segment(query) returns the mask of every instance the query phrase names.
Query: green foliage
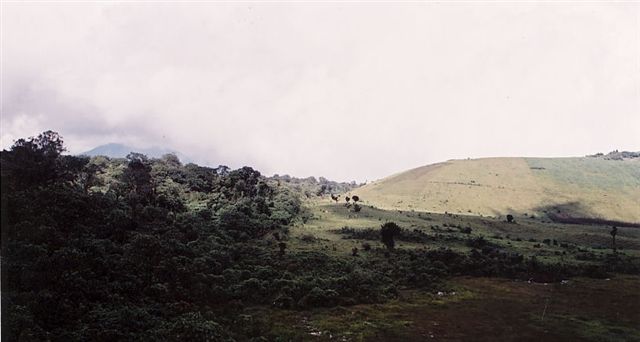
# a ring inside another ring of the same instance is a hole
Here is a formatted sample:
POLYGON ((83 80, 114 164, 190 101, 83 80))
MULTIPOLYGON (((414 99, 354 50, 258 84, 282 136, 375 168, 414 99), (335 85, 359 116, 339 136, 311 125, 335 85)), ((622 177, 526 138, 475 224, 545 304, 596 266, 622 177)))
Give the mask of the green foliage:
MULTIPOLYGON (((258 240, 270 231, 286 232, 286 226, 298 217, 301 207, 299 199, 284 188, 274 188, 256 171, 248 167, 232 171, 225 167, 210 169, 189 164, 183 167, 175 155, 152 161, 142 154, 131 154, 124 160, 63 156, 62 138, 52 132, 46 132, 36 138, 21 139, 8 151, 1 151, 2 170, 3 242, 2 256, 3 280, 3 305, 9 312, 2 328, 3 340, 226 340, 239 333, 231 328, 234 315, 225 314, 226 310, 237 311, 232 304, 235 300, 264 305, 281 293, 276 281, 286 276, 286 269, 273 248, 258 240)), ((297 301, 312 289, 310 285, 297 294, 297 301)))
POLYGON ((36 137, 31 137, 27 139, 19 139, 14 143, 11 153, 3 156, 2 163, 2 182, 13 188, 28 187, 36 186, 53 182, 62 177, 67 163, 70 158, 59 158, 65 149, 63 146, 63 140, 57 133, 50 131, 46 131, 36 137))

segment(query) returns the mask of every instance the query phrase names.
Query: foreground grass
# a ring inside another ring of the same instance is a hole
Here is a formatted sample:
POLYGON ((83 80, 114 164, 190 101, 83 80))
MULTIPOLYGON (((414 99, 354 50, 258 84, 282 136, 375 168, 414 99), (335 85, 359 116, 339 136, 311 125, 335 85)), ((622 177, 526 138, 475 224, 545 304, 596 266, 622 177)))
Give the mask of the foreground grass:
POLYGON ((446 290, 433 293, 417 291, 404 291, 398 299, 383 304, 361 305, 304 311, 296 311, 265 309, 254 309, 253 314, 269 315, 273 340, 364 341, 408 341, 437 340, 460 341, 476 340, 489 341, 497 340, 506 341, 627 341, 640 340, 640 315, 636 307, 640 300, 640 276, 621 276, 610 280, 576 279, 563 284, 540 284, 493 278, 475 278, 463 277, 450 279, 446 290))

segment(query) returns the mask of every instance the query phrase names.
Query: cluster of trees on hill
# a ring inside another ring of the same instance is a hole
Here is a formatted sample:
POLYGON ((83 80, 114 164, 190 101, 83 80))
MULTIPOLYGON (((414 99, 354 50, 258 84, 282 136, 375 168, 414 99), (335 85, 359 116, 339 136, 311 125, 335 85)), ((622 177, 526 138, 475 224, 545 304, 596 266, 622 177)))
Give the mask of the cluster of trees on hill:
POLYGON ((300 178, 292 177, 288 175, 278 175, 276 174, 270 178, 278 181, 279 184, 286 184, 296 191, 303 195, 305 197, 310 198, 316 196, 323 196, 328 194, 341 193, 345 193, 363 184, 358 184, 354 181, 350 182, 341 182, 331 181, 323 177, 316 178, 314 177, 300 178))
POLYGON ((607 160, 620 160, 629 159, 640 158, 640 152, 621 151, 615 150, 605 154, 601 153, 597 153, 593 155, 589 155, 586 157, 603 158, 607 160))

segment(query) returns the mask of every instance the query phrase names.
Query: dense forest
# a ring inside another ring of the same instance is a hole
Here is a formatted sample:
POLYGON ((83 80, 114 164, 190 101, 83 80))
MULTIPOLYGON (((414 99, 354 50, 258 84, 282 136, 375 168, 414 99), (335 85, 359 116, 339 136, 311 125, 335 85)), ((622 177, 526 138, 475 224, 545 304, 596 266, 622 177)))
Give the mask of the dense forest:
POLYGON ((513 278, 558 280, 571 275, 606 276, 608 271, 637 273, 637 264, 626 264, 618 258, 595 268, 545 264, 505 250, 480 238, 467 239, 467 245, 474 248, 469 254, 448 249, 403 249, 394 247, 394 241, 426 241, 425 236, 385 222, 382 228, 358 232, 347 229, 339 231, 345 238, 382 239, 385 246, 372 248, 368 243, 348 254, 341 255, 321 250, 294 250, 290 248, 290 229, 314 218, 304 206, 305 198, 349 191, 356 185, 311 179, 299 180, 286 176, 266 177, 249 167, 232 170, 224 166, 212 168, 183 163, 173 154, 154 160, 135 152, 122 159, 65 155, 63 140, 56 132, 47 131, 36 137, 17 140, 10 150, 1 152, 2 180, 2 339, 9 341, 49 340, 55 341, 182 340, 188 341, 277 340, 266 317, 245 314, 250 307, 268 307, 292 310, 382 302, 397 296, 400 288, 431 289, 443 279, 452 275, 504 276, 513 278))

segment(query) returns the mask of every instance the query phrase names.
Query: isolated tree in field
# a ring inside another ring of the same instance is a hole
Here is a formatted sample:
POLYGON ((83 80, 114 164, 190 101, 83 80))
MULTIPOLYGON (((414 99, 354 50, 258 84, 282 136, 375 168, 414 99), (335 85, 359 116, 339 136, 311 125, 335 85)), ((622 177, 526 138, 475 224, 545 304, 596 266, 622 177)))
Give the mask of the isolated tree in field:
POLYGON ((616 249, 615 238, 617 234, 617 227, 615 226, 613 226, 611 231, 610 232, 610 233, 612 237, 612 248, 614 253, 616 253, 616 249))
POLYGON ((359 196, 355 195, 353 197, 352 195, 352 199, 354 202, 358 202, 359 200, 359 196))
POLYGON ((332 194, 331 195, 332 200, 333 200, 337 203, 339 200, 339 196, 332 194))
POLYGON ((393 222, 387 222, 381 226, 381 240, 389 250, 394 249, 395 245, 394 237, 400 233, 400 227, 393 222))
POLYGON ((351 199, 349 196, 346 196, 345 199, 347 203, 349 203, 351 199))
POLYGON ((507 218, 507 222, 512 223, 513 223, 514 219, 513 215, 509 214, 505 217, 507 218))

